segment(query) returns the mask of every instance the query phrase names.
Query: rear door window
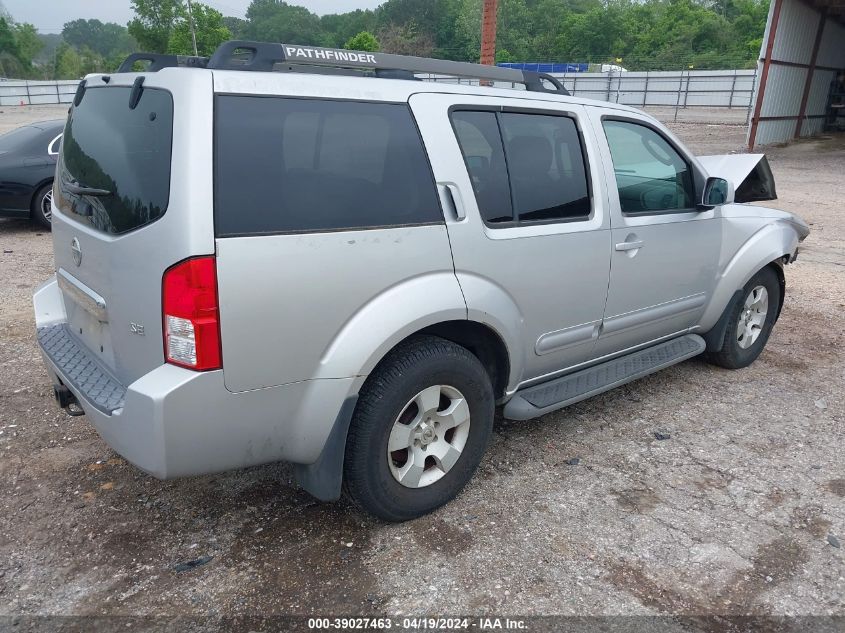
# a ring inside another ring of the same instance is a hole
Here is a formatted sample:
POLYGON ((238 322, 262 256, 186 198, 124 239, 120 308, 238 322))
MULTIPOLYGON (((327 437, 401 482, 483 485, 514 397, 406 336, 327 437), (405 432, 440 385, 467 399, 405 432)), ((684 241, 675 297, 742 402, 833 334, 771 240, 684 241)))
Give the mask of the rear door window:
POLYGON ((418 133, 407 105, 274 97, 218 95, 215 107, 215 220, 217 236, 228 236, 355 229, 443 222, 432 174, 418 133))
POLYGON ((485 111, 457 111, 453 113, 452 120, 471 181, 481 215, 485 222, 492 224, 513 221, 513 213, 506 161, 497 119, 496 113, 485 111))
POLYGON ((488 226, 498 227, 535 222, 560 222, 589 219, 592 208, 585 153, 575 121, 570 116, 505 111, 501 112, 487 111, 457 110, 452 113, 452 122, 471 181, 481 216, 488 226))
POLYGON ((545 221, 587 219, 591 211, 591 205, 583 151, 575 121, 569 117, 505 112, 500 115, 501 128, 507 157, 515 211, 520 221, 545 221))
POLYGON ((72 108, 65 130, 58 169, 59 185, 58 205, 61 210, 103 232, 115 234, 125 233, 153 222, 164 214, 169 203, 173 117, 173 99, 168 91, 145 87, 135 109, 129 107, 131 87, 99 87, 86 90, 80 104, 72 108))

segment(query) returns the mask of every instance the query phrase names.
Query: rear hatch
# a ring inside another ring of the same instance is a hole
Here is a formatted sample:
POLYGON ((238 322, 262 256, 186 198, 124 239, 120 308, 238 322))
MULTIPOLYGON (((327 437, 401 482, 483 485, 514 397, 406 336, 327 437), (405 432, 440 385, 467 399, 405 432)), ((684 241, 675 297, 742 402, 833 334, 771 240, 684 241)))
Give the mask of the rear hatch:
POLYGON ((135 74, 89 77, 84 91, 70 111, 58 165, 54 200, 53 233, 55 262, 71 333, 125 386, 164 362, 161 315, 162 275, 167 268, 190 256, 214 253, 211 205, 211 74, 200 70, 170 69, 145 76, 139 89, 135 74))

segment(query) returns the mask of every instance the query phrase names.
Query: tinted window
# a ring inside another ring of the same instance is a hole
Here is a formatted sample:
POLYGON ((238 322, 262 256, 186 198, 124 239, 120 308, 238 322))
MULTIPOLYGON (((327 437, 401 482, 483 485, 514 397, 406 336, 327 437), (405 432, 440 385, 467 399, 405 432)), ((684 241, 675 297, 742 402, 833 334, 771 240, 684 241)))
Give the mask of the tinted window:
POLYGON ((585 218, 589 216, 591 207, 583 154, 579 136, 575 122, 568 117, 513 113, 506 112, 499 115, 507 158, 515 210, 520 221, 557 220, 585 218))
POLYGON ((694 206, 693 185, 692 175, 688 163, 660 134, 648 127, 629 122, 605 120, 604 127, 612 157, 622 211, 628 213, 655 212, 688 209, 694 206))
POLYGON ((508 222, 513 220, 511 199, 506 162, 495 112, 455 111, 452 117, 454 127, 468 171, 482 218, 489 223, 508 222))
POLYGON ((567 117, 506 112, 455 111, 451 117, 473 187, 482 218, 489 224, 518 221, 522 222, 585 219, 591 214, 591 204, 583 151, 575 121, 567 117))
POLYGON ((167 91, 145 88, 136 109, 129 109, 131 87, 104 87, 87 89, 80 105, 72 108, 63 140, 59 167, 60 193, 58 203, 62 211, 74 213, 77 218, 104 232, 124 233, 154 221, 165 213, 169 199, 173 113, 172 97, 167 91), (78 187, 103 190, 107 195, 86 195, 71 190, 78 187))
POLYGON ((218 236, 287 232, 297 232, 443 222, 432 174, 416 128, 406 105, 242 96, 217 96, 216 101, 216 122, 215 211, 218 236))

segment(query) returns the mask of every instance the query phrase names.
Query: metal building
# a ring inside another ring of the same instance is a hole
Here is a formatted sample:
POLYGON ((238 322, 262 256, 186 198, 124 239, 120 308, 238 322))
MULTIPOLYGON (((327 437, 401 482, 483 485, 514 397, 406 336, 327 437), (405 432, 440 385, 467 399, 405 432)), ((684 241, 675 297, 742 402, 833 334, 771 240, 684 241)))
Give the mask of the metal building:
POLYGON ((754 104, 748 134, 748 145, 750 150, 756 146, 789 141, 796 138, 817 134, 823 130, 831 83, 840 71, 845 70, 845 0, 772 0, 758 64, 759 79, 753 100, 754 104))

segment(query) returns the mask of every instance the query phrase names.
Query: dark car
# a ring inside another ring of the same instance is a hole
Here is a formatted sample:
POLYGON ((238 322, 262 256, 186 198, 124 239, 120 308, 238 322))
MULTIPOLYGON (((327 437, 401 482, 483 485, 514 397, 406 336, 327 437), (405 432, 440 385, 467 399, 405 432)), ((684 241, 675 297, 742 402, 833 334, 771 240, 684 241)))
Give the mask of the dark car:
POLYGON ((65 120, 51 120, 23 126, 0 136, 0 217, 31 218, 47 228, 51 226, 52 210, 52 187, 65 120))

